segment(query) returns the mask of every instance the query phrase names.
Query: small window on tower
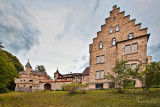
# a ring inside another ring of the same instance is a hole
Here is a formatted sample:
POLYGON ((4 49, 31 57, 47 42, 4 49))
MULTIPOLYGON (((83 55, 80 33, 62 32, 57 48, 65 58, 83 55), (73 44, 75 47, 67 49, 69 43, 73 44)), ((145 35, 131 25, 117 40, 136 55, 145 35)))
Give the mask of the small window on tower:
POLYGON ((116 28, 116 32, 119 31, 119 25, 117 25, 116 28))
POLYGON ((102 49, 103 47, 103 43, 101 42, 103 41, 99 42, 99 49, 102 49))
POLYGON ((113 28, 111 26, 110 31, 110 33, 113 33, 113 28))
POLYGON ((112 45, 116 45, 116 38, 113 38, 112 41, 112 45))
POLYGON ((128 39, 132 39, 133 37, 133 33, 130 33, 128 37, 128 39))

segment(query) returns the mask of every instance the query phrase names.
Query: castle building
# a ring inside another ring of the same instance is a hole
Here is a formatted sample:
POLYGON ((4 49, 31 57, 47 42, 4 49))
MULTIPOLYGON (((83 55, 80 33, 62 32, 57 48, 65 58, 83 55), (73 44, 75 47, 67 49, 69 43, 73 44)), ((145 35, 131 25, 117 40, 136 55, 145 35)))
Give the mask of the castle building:
MULTIPOLYGON (((105 24, 101 26, 101 31, 97 32, 97 37, 93 39, 93 43, 89 45, 90 59, 90 64, 89 69, 90 67, 89 80, 89 87, 90 89, 101 88, 110 88, 114 87, 114 83, 111 81, 104 79, 104 75, 107 75, 108 72, 111 73, 116 61, 119 57, 119 59, 125 58, 129 62, 126 64, 132 68, 135 68, 139 63, 146 64, 146 60, 148 59, 151 61, 152 58, 146 56, 147 50, 147 44, 150 34, 147 34, 147 28, 145 28, 141 29, 141 23, 137 24, 135 24, 135 19, 130 20, 130 15, 125 16, 125 12, 120 12, 120 8, 118 8, 115 4, 112 11, 110 11, 110 17, 106 18, 105 20, 105 24)), ((136 87, 141 87, 141 84, 136 79, 135 84, 136 87)))
MULTIPOLYGON (((61 74, 57 68, 57 70, 54 74, 54 81, 48 78, 46 72, 39 72, 33 71, 31 66, 29 62, 27 63, 25 67, 25 71, 19 72, 20 77, 19 78, 15 78, 16 87, 15 91, 24 91, 29 92, 27 91, 45 90, 43 89, 50 90, 60 90, 63 85, 65 84, 69 84, 75 82, 81 83, 84 84, 88 83, 89 85, 88 89, 110 88, 114 88, 115 84, 111 81, 104 79, 104 75, 107 75, 107 73, 112 73, 112 71, 115 65, 116 60, 119 59, 125 58, 127 61, 127 66, 129 66, 134 69, 139 63, 143 64, 147 64, 147 60, 150 64, 152 57, 146 55, 147 51, 147 43, 149 39, 150 34, 147 34, 147 28, 145 28, 141 29, 141 23, 137 24, 135 24, 135 19, 131 20, 130 19, 130 15, 125 16, 125 12, 120 12, 120 8, 118 8, 115 4, 112 11, 110 11, 110 17, 106 18, 105 20, 105 24, 101 26, 101 31, 97 32, 97 37, 93 39, 93 43, 89 45, 90 61, 90 65, 81 73, 79 73, 61 74)), ((135 81, 135 87, 141 87, 140 81, 136 80, 135 81)))
POLYGON ((81 73, 76 73, 64 74, 60 74, 58 68, 57 70, 54 74, 54 81, 51 79, 49 77, 46 72, 40 72, 35 70, 35 72, 32 68, 29 62, 28 60, 28 62, 25 66, 25 71, 20 71, 19 74, 19 78, 15 78, 14 81, 16 85, 15 90, 15 91, 32 92, 40 90, 61 90, 62 86, 65 84, 69 84, 75 82, 84 84, 89 82, 89 67, 88 67, 81 73))
POLYGON ((25 66, 25 71, 21 71, 17 74, 19 74, 19 78, 15 78, 14 81, 16 85, 15 90, 16 91, 32 92, 33 91, 41 90, 40 87, 41 83, 40 85, 40 81, 51 81, 51 80, 48 76, 46 72, 42 72, 34 71, 31 66, 29 62, 28 60, 28 62, 25 66))

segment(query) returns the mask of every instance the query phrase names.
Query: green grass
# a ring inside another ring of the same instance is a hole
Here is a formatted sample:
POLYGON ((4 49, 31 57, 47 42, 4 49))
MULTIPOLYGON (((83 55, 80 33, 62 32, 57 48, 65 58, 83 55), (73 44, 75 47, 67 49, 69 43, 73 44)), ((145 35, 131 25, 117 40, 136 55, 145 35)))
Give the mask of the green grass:
POLYGON ((142 93, 142 90, 140 89, 135 89, 134 91, 125 89, 125 93, 120 94, 116 93, 116 90, 95 90, 87 91, 86 94, 81 94, 83 93, 79 92, 77 94, 71 95, 67 95, 69 94, 65 91, 45 91, 29 93, 19 92, 12 92, 8 93, 0 94, 0 107, 55 107, 53 106, 62 107, 112 107, 124 107, 128 106, 131 107, 138 106, 136 107, 143 106, 147 107, 146 106, 150 107, 155 106, 159 106, 160 104, 160 88, 156 89, 150 89, 152 90, 148 93, 142 93))

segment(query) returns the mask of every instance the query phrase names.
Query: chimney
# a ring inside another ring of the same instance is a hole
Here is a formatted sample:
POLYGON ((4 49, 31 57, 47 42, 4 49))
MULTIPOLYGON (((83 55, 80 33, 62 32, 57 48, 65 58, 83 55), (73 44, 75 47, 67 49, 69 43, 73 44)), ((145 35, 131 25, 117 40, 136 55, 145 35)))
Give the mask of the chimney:
POLYGON ((117 5, 114 5, 113 8, 114 11, 117 7, 117 5))

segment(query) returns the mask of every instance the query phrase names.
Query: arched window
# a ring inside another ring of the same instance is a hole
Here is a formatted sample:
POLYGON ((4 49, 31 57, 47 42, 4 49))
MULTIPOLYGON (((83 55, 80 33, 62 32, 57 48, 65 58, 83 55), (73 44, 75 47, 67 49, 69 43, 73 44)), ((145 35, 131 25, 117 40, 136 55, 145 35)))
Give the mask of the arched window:
POLYGON ((99 49, 102 49, 103 47, 103 43, 101 42, 103 41, 99 42, 99 49))
POLYGON ((112 41, 112 45, 116 45, 116 38, 113 38, 112 41))
POLYGON ((111 26, 110 31, 110 33, 113 33, 113 28, 111 26))
POLYGON ((117 25, 116 28, 116 32, 119 31, 119 25, 117 25))
POLYGON ((130 33, 128 37, 128 39, 132 39, 133 37, 133 33, 130 33))

